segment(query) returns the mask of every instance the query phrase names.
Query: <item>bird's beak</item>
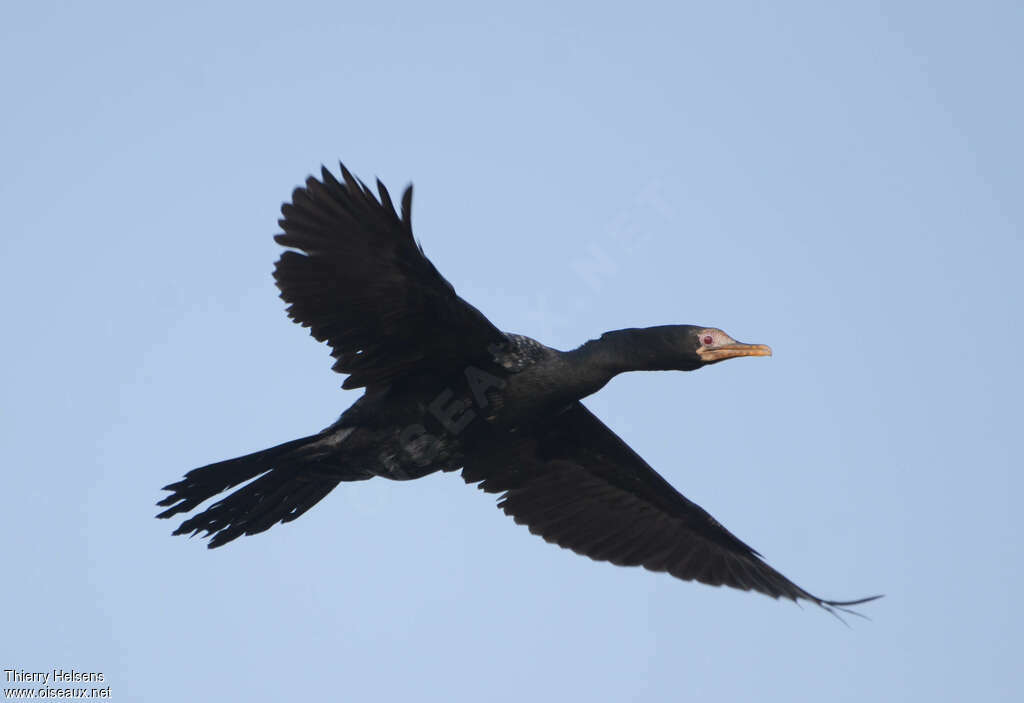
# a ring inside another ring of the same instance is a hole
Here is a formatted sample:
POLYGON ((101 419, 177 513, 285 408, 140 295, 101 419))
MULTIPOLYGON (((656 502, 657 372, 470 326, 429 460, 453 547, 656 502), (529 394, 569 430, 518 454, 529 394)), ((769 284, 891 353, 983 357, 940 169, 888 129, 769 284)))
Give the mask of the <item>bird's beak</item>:
POLYGON ((768 345, 754 344, 732 343, 720 345, 702 346, 697 349, 697 354, 705 363, 709 363, 737 357, 756 356, 772 356, 772 350, 768 345))

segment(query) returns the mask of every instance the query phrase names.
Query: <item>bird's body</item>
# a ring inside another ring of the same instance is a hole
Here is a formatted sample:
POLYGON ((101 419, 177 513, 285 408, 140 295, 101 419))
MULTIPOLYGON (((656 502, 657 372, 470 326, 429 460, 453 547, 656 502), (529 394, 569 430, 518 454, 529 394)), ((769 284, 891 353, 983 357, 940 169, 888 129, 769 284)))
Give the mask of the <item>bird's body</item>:
POLYGON ((310 178, 282 208, 280 243, 289 248, 279 260, 274 274, 292 317, 332 346, 336 371, 349 374, 344 388, 365 387, 365 394, 324 431, 265 450, 196 469, 170 487, 160 518, 186 512, 227 489, 236 490, 183 523, 175 534, 205 531, 213 547, 297 518, 341 483, 379 477, 407 481, 438 471, 462 470, 464 479, 501 496, 502 510, 546 539, 590 557, 623 565, 637 565, 710 584, 757 590, 773 597, 808 600, 829 609, 868 600, 837 602, 817 598, 782 576, 696 504, 681 495, 579 402, 620 373, 636 370, 693 370, 728 358, 771 354, 766 346, 740 344, 717 328, 681 325, 612 331, 571 351, 558 351, 525 336, 500 332, 481 313, 459 297, 417 246, 410 230, 411 188, 406 190, 398 216, 385 188, 378 183, 379 198, 342 168, 342 182, 323 169, 321 180, 310 178))

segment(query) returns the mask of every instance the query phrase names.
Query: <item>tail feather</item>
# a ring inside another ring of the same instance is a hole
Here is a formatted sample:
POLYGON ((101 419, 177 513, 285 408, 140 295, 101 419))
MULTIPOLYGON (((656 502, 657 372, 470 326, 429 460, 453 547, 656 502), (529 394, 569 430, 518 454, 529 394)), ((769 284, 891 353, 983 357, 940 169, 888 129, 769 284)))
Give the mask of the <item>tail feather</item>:
POLYGON ((362 472, 340 473, 334 457, 329 467, 321 463, 325 457, 313 447, 321 439, 322 435, 312 435, 244 456, 194 469, 186 474, 185 478, 164 488, 173 493, 156 504, 168 509, 158 514, 157 518, 169 518, 179 513, 188 512, 207 499, 247 481, 252 481, 182 523, 172 534, 195 534, 205 530, 205 537, 212 537, 207 547, 215 548, 246 534, 263 532, 279 522, 289 522, 299 517, 321 500, 341 481, 369 479, 372 474, 362 472))

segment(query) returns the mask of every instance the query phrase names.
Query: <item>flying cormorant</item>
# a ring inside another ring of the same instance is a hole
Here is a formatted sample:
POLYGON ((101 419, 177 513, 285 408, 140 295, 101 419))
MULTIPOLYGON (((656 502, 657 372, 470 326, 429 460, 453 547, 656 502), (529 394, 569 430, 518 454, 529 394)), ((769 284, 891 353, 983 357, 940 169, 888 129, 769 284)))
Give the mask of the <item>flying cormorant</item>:
POLYGON ((397 214, 387 189, 377 180, 377 195, 341 165, 341 181, 323 167, 320 180, 310 176, 283 207, 277 242, 286 247, 273 272, 290 317, 331 346, 335 371, 347 375, 343 389, 365 388, 365 393, 330 426, 315 434, 237 458, 194 469, 167 487, 160 519, 187 512, 213 496, 248 482, 182 523, 173 534, 205 532, 211 548, 300 517, 340 483, 379 476, 403 481, 435 472, 462 470, 463 478, 490 493, 502 493, 498 505, 515 520, 546 540, 597 560, 667 572, 681 579, 762 592, 774 598, 803 599, 831 610, 872 600, 832 601, 816 597, 783 576, 700 507, 678 492, 580 402, 620 373, 637 370, 693 370, 731 358, 772 354, 768 346, 740 343, 716 327, 673 325, 608 332, 570 352, 558 351, 528 337, 502 332, 459 296, 426 257, 412 235, 410 212, 413 187, 406 188, 397 214))

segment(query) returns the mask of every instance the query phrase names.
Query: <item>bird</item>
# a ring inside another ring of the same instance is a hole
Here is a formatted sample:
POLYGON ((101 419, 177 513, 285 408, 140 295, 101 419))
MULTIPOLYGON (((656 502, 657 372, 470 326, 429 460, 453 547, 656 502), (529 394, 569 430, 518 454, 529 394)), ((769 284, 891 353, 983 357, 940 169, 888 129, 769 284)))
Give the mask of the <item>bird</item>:
POLYGON ((282 206, 276 242, 284 247, 273 274, 290 318, 330 347, 334 371, 346 376, 341 388, 364 393, 330 425, 319 432, 263 450, 196 468, 166 487, 159 519, 190 512, 212 497, 232 491, 182 522, 173 534, 204 535, 211 549, 299 518, 341 483, 374 479, 411 480, 436 472, 460 472, 465 481, 498 496, 497 507, 544 540, 595 560, 667 573, 682 580, 759 592, 772 598, 809 602, 836 614, 881 596, 842 601, 822 599, 790 581, 697 504, 685 497, 579 401, 628 371, 693 371, 734 358, 771 356, 770 346, 739 342, 717 327, 683 324, 613 330, 570 351, 559 351, 524 335, 503 332, 460 296, 429 260, 412 233, 412 185, 406 186, 397 209, 386 187, 377 178, 375 192, 340 163, 338 177, 322 165, 319 179, 311 174, 282 206))

